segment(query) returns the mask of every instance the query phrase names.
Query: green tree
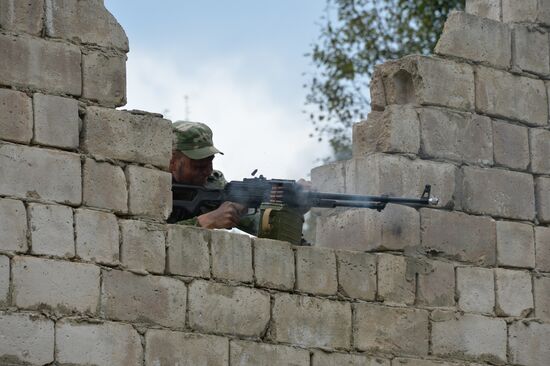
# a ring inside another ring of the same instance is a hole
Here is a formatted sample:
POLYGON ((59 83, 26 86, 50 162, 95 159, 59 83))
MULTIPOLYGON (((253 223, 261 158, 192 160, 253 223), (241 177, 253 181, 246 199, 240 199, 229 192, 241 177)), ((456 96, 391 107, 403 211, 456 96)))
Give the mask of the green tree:
POLYGON ((314 71, 305 87, 309 89, 306 101, 318 140, 328 139, 333 151, 332 160, 341 160, 351 157, 351 125, 365 118, 370 109, 369 82, 375 66, 387 60, 400 58, 409 54, 431 54, 442 31, 444 23, 451 10, 464 8, 464 0, 327 0, 326 14, 321 18, 321 30, 319 38, 307 55, 312 60, 314 71))

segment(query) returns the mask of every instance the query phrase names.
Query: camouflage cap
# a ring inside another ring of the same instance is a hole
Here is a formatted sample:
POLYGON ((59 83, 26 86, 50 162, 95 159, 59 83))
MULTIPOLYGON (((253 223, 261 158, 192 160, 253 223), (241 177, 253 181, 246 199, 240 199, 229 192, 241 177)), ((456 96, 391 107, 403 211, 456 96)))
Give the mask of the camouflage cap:
POLYGON ((173 149, 178 150, 188 157, 194 160, 204 159, 218 153, 224 154, 213 146, 212 131, 207 125, 199 122, 175 121, 172 126, 174 131, 173 142, 173 149))

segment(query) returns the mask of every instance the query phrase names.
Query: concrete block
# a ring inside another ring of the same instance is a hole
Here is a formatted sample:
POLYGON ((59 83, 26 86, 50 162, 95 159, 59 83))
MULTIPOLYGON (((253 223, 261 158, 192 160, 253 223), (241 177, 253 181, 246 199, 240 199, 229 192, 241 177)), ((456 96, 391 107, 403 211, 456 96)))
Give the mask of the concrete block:
POLYGON ((109 106, 122 106, 126 104, 126 55, 118 52, 92 51, 89 50, 83 53, 82 62, 82 71, 83 75, 82 88, 82 97, 88 99, 96 101, 102 105, 109 106))
POLYGON ((295 282, 295 257, 290 243, 274 240, 258 238, 254 240, 254 273, 255 283, 257 286, 283 290, 293 290, 295 282))
POLYGON ((30 226, 30 236, 32 244, 32 254, 38 254, 49 255, 70 258, 75 256, 75 247, 73 223, 73 213, 72 208, 66 206, 54 205, 31 204, 29 204, 28 214, 30 226))
POLYGON ((319 217, 316 232, 316 246, 339 249, 363 251, 380 250, 402 250, 408 247, 418 246, 420 242, 420 215, 416 209, 404 206, 389 204, 381 213, 371 209, 351 209, 343 211, 334 211, 329 214, 319 217))
POLYGON ((378 195, 386 194, 419 198, 426 184, 432 184, 432 195, 440 199, 439 207, 453 206, 453 197, 455 193, 455 182, 458 169, 451 164, 416 159, 412 160, 404 156, 377 153, 364 158, 353 159, 348 162, 346 169, 346 193, 378 195))
POLYGON ((455 271, 453 263, 438 261, 429 261, 418 261, 416 264, 418 276, 417 281, 417 295, 416 304, 423 306, 434 307, 455 307, 455 271))
POLYGON ((550 272, 550 228, 546 227, 535 227, 536 265, 537 269, 543 272, 550 272))
POLYGON ((336 251, 338 270, 338 276, 339 290, 346 296, 355 299, 359 299, 369 301, 374 301, 376 297, 377 281, 376 256, 371 254, 357 252, 341 251, 336 251))
POLYGON ((465 166, 462 170, 463 172, 461 201, 464 211, 475 214, 489 215, 498 217, 532 221, 535 217, 535 204, 534 183, 533 176, 529 174, 499 169, 485 169, 465 166))
POLYGON ((538 220, 542 223, 550 223, 550 178, 542 177, 537 177, 535 180, 535 190, 536 206, 537 216, 538 220))
POLYGON ((523 25, 514 25, 513 30, 514 43, 512 43, 513 47, 513 66, 524 71, 544 76, 550 74, 550 45, 548 33, 540 29, 523 25))
POLYGON ((460 315, 452 313, 442 313, 440 314, 432 315, 432 324, 431 341, 433 354, 440 357, 447 357, 467 359, 478 361, 484 361, 496 364, 502 364, 506 363, 507 357, 506 351, 507 341, 507 326, 504 320, 487 317, 481 315, 469 314, 460 315))
POLYGON ((531 126, 546 126, 548 123, 548 103, 546 95, 544 81, 522 76, 513 75, 509 73, 491 68, 478 66, 476 74, 476 111, 496 117, 502 117, 520 121, 531 126))
POLYGON ((385 94, 383 76, 384 78, 384 64, 379 65, 375 65, 373 74, 370 83, 371 109, 376 112, 383 111, 388 103, 387 102, 385 94))
MULTIPOLYGON (((8 89, 0 89, 0 139, 27 144, 30 142, 33 135, 33 112, 31 99, 24 93, 8 89)), ((3 14, 0 10, 0 18, 3 14)), ((4 0, 0 0, 0 5, 4 0)))
POLYGON ((33 143, 61 148, 74 149, 78 148, 79 144, 79 128, 78 101, 75 99, 40 94, 36 93, 33 97, 34 117, 34 134, 33 143))
POLYGON ((100 293, 100 270, 95 265, 52 260, 32 257, 15 257, 12 263, 13 304, 20 308, 44 310, 65 314, 73 312, 91 314, 96 314, 98 309, 100 293))
POLYGON ((41 89, 52 92, 80 96, 82 87, 81 72, 81 51, 77 46, 67 43, 28 37, 24 36, 0 35, 0 47, 3 51, 0 56, 0 84, 41 89))
POLYGON ((272 311, 272 319, 268 336, 270 340, 278 342, 289 343, 297 346, 327 348, 342 348, 349 349, 351 345, 352 325, 352 313, 350 303, 286 294, 275 295, 272 311))
POLYGON ((134 322, 157 324, 173 328, 183 328, 185 325, 187 292, 186 285, 180 280, 168 277, 156 276, 143 276, 124 271, 108 270, 102 273, 103 282, 102 293, 102 308, 107 319, 134 322))
POLYGON ((530 163, 529 138, 528 128, 500 121, 493 121, 493 137, 494 159, 495 164, 498 165, 516 170, 526 170, 530 163))
POLYGON ((549 324, 550 320, 550 277, 534 277, 534 291, 535 311, 535 317, 549 324))
POLYGON ((531 151, 531 164, 530 171, 537 174, 550 174, 550 163, 548 157, 550 154, 550 131, 541 129, 530 129, 529 134, 529 143, 531 151))
POLYGON ((510 67, 512 55, 512 37, 510 28, 498 20, 492 20, 462 12, 452 12, 447 19, 441 36, 435 48, 435 53, 447 56, 453 56, 462 58, 477 62, 482 62, 506 69, 510 67))
POLYGON ((248 366, 269 366, 273 365, 288 366, 310 366, 310 355, 308 350, 299 349, 280 345, 273 345, 250 342, 242 341, 231 341, 231 365, 248 366))
POLYGON ((229 340, 221 337, 163 330, 149 329, 145 335, 145 366, 166 365, 191 366, 198 365, 221 366, 227 366, 229 361, 229 340))
POLYGON ((332 295, 336 294, 338 287, 336 264, 336 257, 334 251, 328 249, 312 247, 296 247, 296 290, 318 295, 332 295))
POLYGON ((81 164, 79 155, 70 153, 9 144, 0 144, 0 164, 2 171, 0 182, 0 194, 24 198, 39 199, 71 205, 80 205, 82 192, 81 187, 81 164))
POLYGON ((353 157, 363 156, 373 152, 387 152, 418 153, 420 145, 420 132, 418 115, 415 109, 410 105, 393 105, 386 108, 382 115, 370 114, 367 120, 353 126, 353 157))
POLYGON ((494 220, 488 217, 473 216, 458 212, 451 212, 429 209, 421 209, 421 230, 422 248, 426 251, 431 251, 461 261, 490 265, 495 264, 496 258, 496 224, 494 220))
POLYGON ((167 246, 167 272, 170 274, 194 277, 210 277, 210 264, 209 243, 211 231, 182 225, 168 225, 167 246))
POLYGON ((392 362, 392 366, 482 366, 479 364, 475 363, 467 363, 458 361, 458 362, 450 362, 439 360, 412 359, 410 358, 395 358, 392 362))
POLYGON ((263 334, 270 319, 270 298, 268 294, 257 290, 245 287, 232 287, 224 284, 196 280, 189 287, 189 324, 192 329, 201 332, 212 332, 252 337, 259 337, 263 334))
POLYGON ((115 215, 111 213, 81 209, 77 209, 74 216, 76 239, 76 255, 84 260, 113 265, 118 263, 119 259, 119 226, 115 215))
POLYGON ((143 351, 140 337, 138 333, 131 325, 111 322, 105 322, 98 324, 90 324, 64 319, 56 323, 56 359, 60 364, 109 366, 114 365, 142 365, 143 351))
POLYGON ((54 347, 55 343, 54 322, 40 315, 25 313, 0 313, 0 340, 0 363, 7 365, 43 365, 48 364, 54 361, 54 347))
POLYGON ((163 273, 165 268, 166 249, 165 236, 166 232, 162 225, 133 220, 119 220, 121 239, 120 252, 120 260, 122 264, 132 270, 145 271, 152 273, 163 273))
POLYGON ((494 314, 495 300, 495 286, 494 273, 492 269, 471 267, 457 267, 456 272, 458 304, 460 310, 466 312, 476 312, 490 314, 494 314))
POLYGON ((421 153, 426 156, 430 157, 441 158, 463 162, 478 164, 489 165, 493 165, 493 136, 491 120, 487 117, 469 113, 461 113, 439 108, 421 108, 419 112, 422 134, 421 153))
POLYGON ((491 19, 497 21, 501 21, 501 13, 502 11, 501 0, 467 0, 465 8, 466 12, 474 15, 491 19))
POLYGON ((172 130, 170 122, 153 115, 141 114, 133 114, 129 112, 97 107, 88 107, 86 115, 83 121, 83 140, 82 147, 84 151, 92 154, 126 161, 153 165, 167 169, 171 158, 172 138, 172 130))
POLYGON ((0 255, 0 307, 7 306, 9 302, 10 280, 11 275, 10 266, 10 261, 9 257, 0 255))
POLYGON ((172 211, 172 190, 171 192, 172 177, 171 173, 163 171, 128 165, 125 170, 128 183, 128 200, 129 214, 140 216, 148 216, 163 219, 167 219, 172 211))
POLYGON ((346 175, 345 171, 346 165, 344 161, 339 161, 320 166, 312 169, 311 172, 311 177, 312 187, 319 192, 342 193, 346 193, 346 175))
POLYGON ((496 302, 495 308, 497 315, 504 316, 525 317, 529 315, 534 308, 532 283, 531 274, 528 272, 497 268, 495 271, 496 302))
POLYGON ((378 294, 377 299, 386 303, 404 305, 412 305, 415 300, 415 288, 416 290, 415 274, 409 260, 405 257, 386 254, 379 254, 377 260, 377 282, 378 294))
POLYGON ((128 213, 128 194, 125 174, 121 167, 104 162, 100 162, 90 159, 86 159, 83 165, 83 204, 87 206, 101 208, 115 211, 117 213, 128 213))
POLYGON ((212 231, 211 236, 212 266, 212 274, 215 278, 245 282, 253 282, 252 252, 252 247, 251 240, 248 236, 230 233, 225 231, 212 231))
POLYGON ((75 2, 70 0, 48 0, 46 3, 46 11, 48 16, 46 26, 46 33, 48 37, 68 39, 75 42, 87 44, 92 44, 104 47, 110 47, 117 48, 123 51, 128 51, 128 39, 123 29, 112 14, 105 7, 102 0, 79 1, 75 2))
POLYGON ((510 362, 516 364, 535 366, 546 366, 550 357, 550 324, 540 324, 536 322, 530 322, 518 321, 510 325, 509 334, 510 362))
POLYGON ((503 221, 498 221, 496 224, 497 246, 497 264, 501 266, 527 268, 535 268, 535 242, 533 226, 528 224, 503 221))
POLYGON ((42 32, 44 15, 44 0, 25 1, 13 0, 0 0, 0 28, 16 32, 23 32, 35 35, 40 36, 42 32))
POLYGON ((516 22, 536 22, 538 15, 538 6, 539 0, 524 0, 520 2, 513 0, 502 0, 502 9, 503 21, 507 23, 516 22))
POLYGON ((386 103, 389 105, 394 104, 415 104, 444 106, 462 110, 473 110, 475 103, 474 76, 472 67, 466 64, 462 64, 447 60, 431 57, 412 55, 396 61, 387 62, 379 67, 384 86, 386 103))
POLYGON ((311 365, 314 366, 390 366, 390 360, 382 359, 383 358, 362 355, 350 354, 330 353, 326 353, 321 351, 317 351, 312 354, 311 365))
POLYGON ((27 216, 25 207, 21 201, 9 199, 0 199, 0 250, 5 251, 26 252, 28 248, 27 237, 27 216))
POLYGON ((429 346, 429 328, 428 312, 424 310, 388 307, 365 303, 355 304, 354 346, 361 351, 388 353, 398 353, 402 355, 419 355, 424 356, 428 354, 429 346))

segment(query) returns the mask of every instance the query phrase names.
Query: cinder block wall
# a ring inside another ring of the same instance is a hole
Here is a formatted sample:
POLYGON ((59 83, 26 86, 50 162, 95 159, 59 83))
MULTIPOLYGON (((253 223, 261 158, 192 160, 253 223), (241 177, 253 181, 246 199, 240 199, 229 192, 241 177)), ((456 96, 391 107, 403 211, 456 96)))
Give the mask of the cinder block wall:
POLYGON ((391 206, 382 214, 352 210, 321 216, 317 245, 327 247, 293 247, 287 243, 165 224, 171 206, 169 162, 171 141, 170 122, 155 114, 113 109, 125 103, 125 64, 128 41, 122 29, 99 0, 0 0, 0 365, 160 365, 447 366, 497 364, 546 366, 550 357, 550 219, 548 150, 546 69, 538 56, 548 57, 548 36, 542 24, 548 17, 543 3, 503 1, 477 1, 468 3, 468 10, 478 16, 459 13, 452 15, 435 57, 411 57, 381 66, 372 86, 374 111, 369 121, 356 125, 353 160, 316 169, 313 175, 316 185, 338 192, 417 194, 424 183, 432 183, 443 203, 442 208, 418 210, 391 206))

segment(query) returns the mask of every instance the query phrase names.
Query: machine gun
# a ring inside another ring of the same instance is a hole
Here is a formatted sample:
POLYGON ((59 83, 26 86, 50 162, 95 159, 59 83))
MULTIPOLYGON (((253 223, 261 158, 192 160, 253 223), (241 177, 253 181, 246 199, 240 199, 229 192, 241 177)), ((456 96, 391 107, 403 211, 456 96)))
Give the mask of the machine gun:
POLYGON ((375 209, 381 211, 390 203, 417 207, 438 205, 439 199, 431 196, 431 186, 427 184, 420 198, 394 197, 387 195, 382 196, 329 193, 323 193, 306 189, 294 180, 270 179, 261 176, 254 178, 246 178, 241 181, 232 181, 226 184, 223 189, 209 189, 198 186, 179 184, 172 184, 173 198, 173 212, 177 212, 179 216, 190 218, 202 214, 201 208, 205 206, 216 208, 226 201, 235 202, 260 212, 260 221, 258 229, 258 237, 262 237, 288 241, 298 245, 301 241, 303 214, 313 207, 325 208, 346 207, 355 207, 375 209))

